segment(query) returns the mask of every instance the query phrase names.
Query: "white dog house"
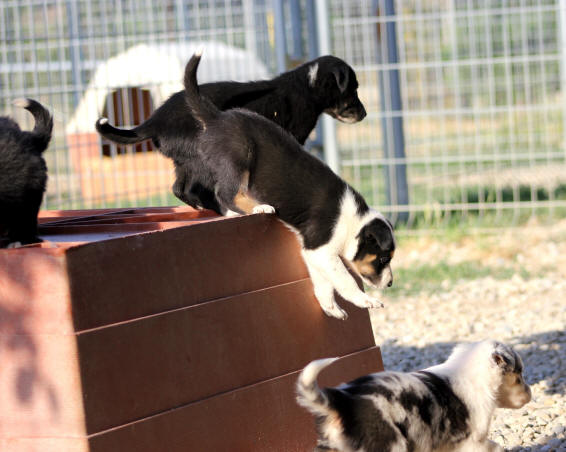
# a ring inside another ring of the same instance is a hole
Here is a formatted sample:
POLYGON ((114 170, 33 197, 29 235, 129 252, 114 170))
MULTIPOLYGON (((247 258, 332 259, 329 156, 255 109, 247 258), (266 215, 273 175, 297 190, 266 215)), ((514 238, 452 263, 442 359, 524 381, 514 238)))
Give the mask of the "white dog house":
POLYGON ((198 74, 199 83, 226 80, 246 81, 269 78, 270 74, 264 64, 252 53, 220 43, 169 43, 157 45, 137 45, 100 64, 96 70, 78 106, 66 128, 70 157, 75 172, 79 173, 82 198, 89 204, 124 199, 144 198, 169 190, 173 180, 173 169, 172 162, 153 149, 150 142, 127 147, 117 146, 101 138, 95 130, 95 121, 102 116, 108 117, 111 124, 128 129, 141 123, 173 93, 182 89, 182 80, 185 64, 195 51, 202 47, 204 51, 198 74))

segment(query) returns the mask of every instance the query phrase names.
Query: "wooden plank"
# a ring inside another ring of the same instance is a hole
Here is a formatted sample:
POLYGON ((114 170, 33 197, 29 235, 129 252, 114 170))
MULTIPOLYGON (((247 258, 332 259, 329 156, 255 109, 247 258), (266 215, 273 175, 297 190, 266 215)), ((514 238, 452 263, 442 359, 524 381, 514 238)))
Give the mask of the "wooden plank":
POLYGON ((78 438, 71 438, 57 437, 53 438, 37 437, 21 438, 0 439, 0 450, 3 452, 89 452, 88 441, 86 437, 78 438))
POLYGON ((67 250, 67 257, 75 327, 77 331, 93 328, 237 294, 298 280, 307 277, 308 273, 301 258, 296 237, 274 217, 265 215, 252 215, 196 224, 189 226, 89 244, 67 250))
MULTIPOLYGON (((221 452, 303 452, 313 449, 316 439, 313 417, 295 403, 295 386, 299 371, 168 411, 164 413, 91 436, 89 440, 91 452, 204 452, 208 451, 221 452)), ((342 358, 321 374, 322 385, 335 385, 369 373, 383 370, 379 348, 373 347, 342 358)))
POLYGON ((303 280, 120 324, 84 332, 78 335, 78 345, 85 398, 87 433, 93 433, 110 428, 178 406, 223 392, 297 370, 313 359, 324 356, 340 356, 373 346, 374 340, 367 311, 342 302, 351 317, 345 322, 330 318, 323 313, 313 295, 310 279, 303 280))
POLYGON ((10 249, 0 251, 0 335, 10 335, 14 334, 25 335, 31 333, 35 334, 70 333, 74 331, 70 309, 70 295, 66 271, 66 262, 64 250, 58 249, 36 248, 10 249))
POLYGON ((0 334, 2 364, 0 370, 0 439, 39 437, 85 436, 85 427, 81 384, 75 335, 36 334, 32 331, 21 330, 27 334, 0 334))

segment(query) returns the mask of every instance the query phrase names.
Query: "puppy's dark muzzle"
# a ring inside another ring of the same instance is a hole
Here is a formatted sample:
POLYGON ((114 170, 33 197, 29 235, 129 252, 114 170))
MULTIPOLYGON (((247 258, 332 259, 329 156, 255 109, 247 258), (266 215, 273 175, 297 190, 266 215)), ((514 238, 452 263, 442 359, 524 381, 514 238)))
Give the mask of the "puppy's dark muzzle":
POLYGON ((367 115, 367 113, 362 103, 360 102, 357 114, 357 120, 360 121, 364 119, 367 115))
POLYGON ((348 106, 338 112, 337 116, 339 120, 346 119, 352 122, 358 122, 362 120, 366 117, 367 113, 363 105, 359 101, 352 105, 348 106))

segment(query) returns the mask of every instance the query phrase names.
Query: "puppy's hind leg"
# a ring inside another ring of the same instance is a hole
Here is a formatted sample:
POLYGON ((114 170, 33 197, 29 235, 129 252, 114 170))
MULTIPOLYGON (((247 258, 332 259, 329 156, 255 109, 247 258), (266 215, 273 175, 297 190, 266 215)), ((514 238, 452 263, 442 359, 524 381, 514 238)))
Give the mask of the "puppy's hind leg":
POLYGON ((212 210, 220 214, 224 214, 221 207, 216 199, 212 190, 210 190, 199 183, 196 183, 191 186, 186 188, 189 194, 186 196, 194 197, 199 200, 201 206, 206 209, 212 210))
MULTIPOLYGON (((191 179, 187 177, 187 171, 181 166, 175 165, 175 172, 176 178, 174 183, 172 187, 172 191, 177 198, 195 209, 199 207, 196 203, 194 199, 190 199, 185 196, 185 191, 187 184, 187 179, 191 179)), ((190 186, 190 182, 188 185, 190 186)))
POLYGON ((334 288, 331 282, 326 279, 319 271, 317 268, 310 263, 304 249, 302 253, 312 281, 315 295, 322 309, 327 315, 341 320, 345 320, 348 318, 348 314, 336 303, 334 295, 334 288))
POLYGON ((255 199, 249 192, 249 171, 245 171, 241 180, 240 187, 236 196, 234 203, 245 212, 257 214, 262 213, 270 214, 275 213, 275 209, 273 206, 266 204, 262 204, 255 199))
POLYGON ((224 215, 229 213, 229 216, 233 216, 236 214, 246 214, 250 212, 245 209, 245 207, 238 202, 239 197, 240 183, 230 183, 230 179, 228 177, 227 179, 216 185, 214 194, 224 215))

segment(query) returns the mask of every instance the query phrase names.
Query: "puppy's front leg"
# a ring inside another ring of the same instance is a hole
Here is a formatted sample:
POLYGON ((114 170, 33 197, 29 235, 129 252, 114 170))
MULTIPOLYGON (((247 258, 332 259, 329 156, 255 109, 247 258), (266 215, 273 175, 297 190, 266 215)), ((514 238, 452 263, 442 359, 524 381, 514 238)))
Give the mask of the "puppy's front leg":
POLYGON ((348 314, 336 303, 334 295, 334 288, 330 281, 325 278, 316 267, 311 264, 305 254, 305 249, 302 252, 313 286, 315 295, 323 311, 329 316, 342 320, 347 320, 348 314))
POLYGON ((365 293, 359 288, 356 282, 343 263, 339 256, 324 247, 313 250, 304 250, 303 255, 308 263, 314 267, 329 281, 331 281, 333 286, 342 297, 346 300, 361 308, 374 308, 383 307, 382 303, 376 299, 365 293))

